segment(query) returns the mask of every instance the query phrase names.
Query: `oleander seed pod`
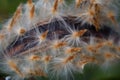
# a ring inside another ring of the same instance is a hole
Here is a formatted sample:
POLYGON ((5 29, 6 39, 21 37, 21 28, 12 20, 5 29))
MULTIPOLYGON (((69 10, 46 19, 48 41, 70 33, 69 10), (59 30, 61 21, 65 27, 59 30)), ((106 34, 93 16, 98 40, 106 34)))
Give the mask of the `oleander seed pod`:
POLYGON ((120 34, 117 32, 116 27, 119 29, 119 24, 117 21, 118 12, 116 4, 120 0, 76 0, 68 6, 65 0, 36 0, 33 2, 32 0, 28 0, 27 4, 21 4, 17 9, 12 18, 7 21, 3 26, 2 30, 0 32, 0 53, 1 51, 0 57, 1 63, 0 61, 1 70, 6 73, 10 74, 13 80, 23 80, 26 78, 30 78, 35 76, 46 77, 50 77, 51 80, 54 76, 59 80, 74 80, 74 73, 77 72, 81 73, 85 65, 89 63, 94 63, 104 68, 103 66, 110 65, 114 64, 110 62, 116 62, 120 60, 120 45, 119 47, 120 39, 120 34))

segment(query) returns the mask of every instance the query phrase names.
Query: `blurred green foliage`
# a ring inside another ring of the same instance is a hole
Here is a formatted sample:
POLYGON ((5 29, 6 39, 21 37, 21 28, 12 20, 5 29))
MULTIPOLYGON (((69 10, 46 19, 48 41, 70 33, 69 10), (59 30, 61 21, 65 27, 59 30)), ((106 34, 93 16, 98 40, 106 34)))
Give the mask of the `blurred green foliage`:
POLYGON ((5 21, 7 21, 5 20, 12 16, 16 9, 19 4, 22 3, 26 2, 28 0, 0 0, 0 30, 2 26, 2 23, 5 21))
MULTIPOLYGON (((113 65, 110 67, 105 67, 107 68, 102 67, 102 68, 99 66, 95 64, 89 64, 85 65, 84 69, 82 73, 76 73, 72 74, 74 75, 74 80, 120 80, 120 63, 119 63, 115 65, 113 65)), ((50 79, 48 76, 47 78, 43 77, 35 77, 32 79, 39 80, 56 80, 56 78, 50 79)), ((64 78, 62 79, 64 80, 64 78)))
POLYGON ((25 2, 27 0, 0 0, 0 22, 2 22, 4 18, 5 19, 6 19, 13 14, 13 13, 16 9, 18 5, 22 2, 25 2))

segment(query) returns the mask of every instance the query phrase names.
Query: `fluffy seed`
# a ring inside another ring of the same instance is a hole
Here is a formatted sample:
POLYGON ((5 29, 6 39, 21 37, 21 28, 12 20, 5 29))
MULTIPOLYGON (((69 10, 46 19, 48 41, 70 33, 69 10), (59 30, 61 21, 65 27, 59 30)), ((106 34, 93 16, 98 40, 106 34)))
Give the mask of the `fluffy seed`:
POLYGON ((35 7, 34 4, 30 10, 30 19, 33 19, 35 11, 35 7))
POLYGON ((76 55, 71 55, 73 56, 70 56, 66 58, 65 59, 63 62, 64 64, 68 64, 67 63, 72 61, 72 59, 73 61, 76 55))
POLYGON ((9 60, 7 63, 11 69, 17 73, 20 77, 23 77, 23 74, 22 73, 15 62, 13 60, 9 60))
POLYGON ((39 76, 46 77, 47 76, 43 70, 39 68, 35 68, 37 69, 29 70, 28 73, 29 74, 33 76, 39 76))
POLYGON ((6 37, 5 36, 4 34, 0 34, 0 40, 2 40, 6 37))
POLYGON ((9 25, 8 26, 8 30, 11 30, 16 23, 19 18, 20 18, 22 11, 22 5, 20 4, 15 13, 9 25))
POLYGON ((87 29, 83 29, 85 30, 81 30, 77 32, 73 32, 72 37, 74 38, 83 36, 87 31, 87 29))
POLYGON ((28 0, 27 3, 30 8, 34 5, 33 4, 32 0, 28 0))
POLYGON ((87 45, 87 50, 94 53, 97 53, 97 49, 93 46, 89 45, 88 47, 87 45))
POLYGON ((56 0, 55 1, 52 9, 52 13, 55 14, 58 10, 58 2, 60 1, 56 0))
POLYGON ((21 36, 25 34, 26 32, 27 31, 23 28, 21 28, 20 30, 19 28, 18 35, 20 35, 21 36))
POLYGON ((63 3, 65 1, 63 0, 59 0, 59 3, 63 3))
POLYGON ((42 58, 39 56, 35 55, 31 55, 29 58, 29 60, 34 61, 38 61, 42 58))
POLYGON ((39 40, 40 38, 43 42, 45 40, 49 31, 48 30, 46 31, 40 35, 39 40))
POLYGON ((69 48, 65 50, 65 53, 70 54, 76 53, 81 51, 81 48, 77 47, 79 48, 76 47, 74 48, 69 48))
POLYGON ((68 43, 64 42, 59 42, 59 41, 55 43, 54 43, 52 47, 55 49, 58 49, 66 45, 68 43))
POLYGON ((50 56, 44 56, 43 59, 44 62, 47 63, 53 58, 50 56))
POLYGON ((119 55, 118 55, 114 53, 109 52, 105 52, 104 54, 104 58, 108 60, 115 59, 119 58, 118 59, 120 58, 119 55))
POLYGON ((81 4, 83 1, 84 0, 76 0, 76 8, 78 8, 81 4))
POLYGON ((109 12, 107 15, 110 20, 111 20, 113 24, 117 25, 117 22, 115 18, 115 14, 113 12, 109 12))

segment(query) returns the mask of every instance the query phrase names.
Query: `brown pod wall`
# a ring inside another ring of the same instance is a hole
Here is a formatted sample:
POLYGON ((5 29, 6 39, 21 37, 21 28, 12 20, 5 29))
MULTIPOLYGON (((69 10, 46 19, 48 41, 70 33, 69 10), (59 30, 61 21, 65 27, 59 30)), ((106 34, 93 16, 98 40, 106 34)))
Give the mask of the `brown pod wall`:
POLYGON ((33 37, 33 35, 34 37, 37 33, 36 29, 40 31, 43 31, 44 32, 48 30, 49 31, 47 37, 47 39, 52 40, 54 40, 56 34, 59 40, 60 39, 64 38, 64 36, 70 34, 67 30, 66 28, 69 27, 72 29, 77 29, 78 31, 83 29, 87 29, 87 32, 81 37, 83 40, 84 41, 87 43, 89 42, 90 38, 90 37, 94 37, 103 40, 101 39, 106 40, 107 40, 111 37, 113 40, 114 42, 115 40, 115 44, 117 44, 119 40, 119 35, 120 37, 119 33, 116 32, 116 31, 109 27, 104 25, 102 27, 99 31, 96 31, 95 27, 92 25, 87 24, 87 23, 83 25, 81 23, 83 22, 76 22, 76 17, 71 17, 71 16, 63 18, 66 23, 66 25, 64 25, 64 23, 58 19, 53 22, 49 23, 46 24, 45 22, 45 25, 43 21, 41 26, 41 22, 40 24, 37 24, 36 28, 32 29, 27 32, 22 36, 19 37, 17 41, 12 41, 14 42, 10 44, 8 48, 7 47, 8 52, 12 51, 14 51, 9 54, 21 54, 19 53, 26 51, 27 49, 28 51, 30 47, 31 48, 35 47, 38 43, 39 42, 33 43, 31 43, 38 39, 39 38, 33 37), (30 46, 26 47, 27 44, 30 44, 30 46), (15 53, 15 49, 17 48, 17 50, 15 53), (64 26, 68 25, 67 26, 67 27, 64 26), (11 44, 15 43, 14 44, 14 45, 11 44), (29 37, 26 37, 27 36, 29 37), (11 50, 12 49, 14 50, 11 50))

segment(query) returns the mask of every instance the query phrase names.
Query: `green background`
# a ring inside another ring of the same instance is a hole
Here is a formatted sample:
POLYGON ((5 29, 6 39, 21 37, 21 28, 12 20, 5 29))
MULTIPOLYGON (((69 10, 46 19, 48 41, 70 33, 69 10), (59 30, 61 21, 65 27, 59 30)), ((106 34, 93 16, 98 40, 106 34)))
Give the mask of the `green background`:
POLYGON ((16 9, 18 5, 22 2, 26 2, 26 0, 0 0, 0 22, 3 22, 3 18, 4 20, 10 17, 16 9))
MULTIPOLYGON (((75 76, 76 76, 75 80, 120 80, 120 63, 118 62, 119 63, 109 68, 105 69, 104 70, 99 67, 98 66, 93 64, 89 64, 85 66, 85 69, 84 69, 82 74, 77 74, 76 72, 75 76)), ((0 0, 0 27, 2 26, 1 24, 5 22, 8 18, 12 16, 14 11, 15 11, 18 5, 22 2, 22 3, 27 1, 25 0, 0 0)), ((2 80, 2 77, 5 77, 6 75, 7 74, 0 73, 0 80, 2 80)), ((40 79, 42 80, 42 78, 38 78, 38 80, 40 79)), ((44 77, 43 80, 46 80, 44 77)))

